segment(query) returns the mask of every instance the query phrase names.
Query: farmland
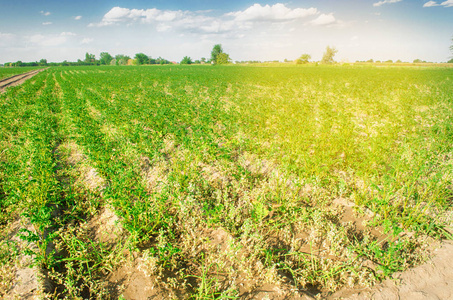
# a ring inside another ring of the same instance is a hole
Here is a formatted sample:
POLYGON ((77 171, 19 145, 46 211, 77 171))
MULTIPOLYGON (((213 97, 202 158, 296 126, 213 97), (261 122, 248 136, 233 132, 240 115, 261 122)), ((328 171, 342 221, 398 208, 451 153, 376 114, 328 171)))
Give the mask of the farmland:
POLYGON ((14 75, 25 73, 29 71, 36 70, 41 68, 43 67, 22 67, 20 68, 0 68, 0 80, 14 75))
POLYGON ((5 295, 13 283, 17 262, 23 254, 30 254, 41 275, 41 285, 49 297, 123 299, 154 297, 159 298, 227 299, 260 297, 281 298, 304 294, 325 296, 341 288, 352 288, 370 285, 421 262, 432 240, 451 237, 445 226, 450 223, 453 171, 453 105, 453 68, 317 66, 286 66, 264 67, 232 66, 171 66, 51 68, 0 95, 0 280, 0 295, 5 295), (21 239, 25 244, 11 238, 12 228, 19 223, 21 239))

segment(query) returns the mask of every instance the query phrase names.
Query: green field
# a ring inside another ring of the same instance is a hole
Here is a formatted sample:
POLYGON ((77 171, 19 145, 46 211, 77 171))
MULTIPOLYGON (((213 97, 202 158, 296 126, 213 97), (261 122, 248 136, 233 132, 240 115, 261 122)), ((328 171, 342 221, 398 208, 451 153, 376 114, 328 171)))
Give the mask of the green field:
POLYGON ((34 70, 44 68, 42 67, 0 67, 0 80, 11 76, 28 72, 34 70))
POLYGON ((16 263, 23 253, 33 253, 34 261, 51 285, 46 292, 68 298, 133 299, 133 283, 148 291, 146 297, 186 299, 219 299, 252 298, 269 290, 267 297, 290 297, 299 293, 325 296, 341 288, 367 286, 421 262, 425 257, 427 245, 435 239, 452 237, 444 227, 450 222, 453 170, 453 68, 318 66, 174 66, 49 68, 30 80, 0 95, 0 282, 0 296, 8 290, 16 263), (11 225, 18 219, 32 224, 32 229, 22 230, 22 239, 31 243, 24 248, 11 239, 11 225))

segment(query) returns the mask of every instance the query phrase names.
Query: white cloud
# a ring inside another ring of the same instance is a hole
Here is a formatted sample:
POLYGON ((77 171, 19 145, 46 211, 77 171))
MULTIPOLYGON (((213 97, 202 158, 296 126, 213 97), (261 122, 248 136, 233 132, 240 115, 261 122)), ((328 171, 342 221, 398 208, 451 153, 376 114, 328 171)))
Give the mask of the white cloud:
POLYGON ((74 19, 77 20, 81 20, 82 18, 82 16, 78 15, 80 16, 75 16, 74 19))
MULTIPOLYGON (((207 33, 225 33, 233 31, 236 29, 239 29, 242 25, 231 21, 211 20, 211 21, 201 25, 199 28, 202 32, 207 33)), ((245 29, 248 29, 247 25, 242 27, 245 29)), ((197 29, 196 25, 192 30, 197 30, 197 29)))
POLYGON ((4 33, 0 32, 0 47, 7 46, 9 47, 15 39, 16 36, 14 34, 8 33, 4 33))
POLYGON ((0 38, 12 38, 14 35, 10 33, 4 33, 0 32, 0 38))
POLYGON ((51 22, 43 22, 42 25, 50 25, 54 23, 51 22))
POLYGON ((159 32, 164 32, 170 30, 172 27, 171 26, 167 24, 161 24, 163 23, 159 24, 156 26, 156 30, 159 32))
POLYGON ((438 6, 438 4, 434 1, 428 1, 430 2, 426 2, 423 6, 424 7, 429 7, 438 6))
POLYGON ((328 25, 332 24, 336 22, 336 20, 332 13, 330 14, 322 14, 318 17, 310 22, 310 24, 315 25, 323 26, 324 25, 328 25))
POLYGON ((153 16, 156 21, 164 21, 169 22, 173 21, 178 17, 182 15, 181 11, 160 11, 155 15, 151 15, 149 19, 153 20, 153 16))
POLYGON ((167 10, 165 11, 154 8, 150 9, 131 9, 119 7, 113 7, 110 11, 106 13, 100 23, 92 23, 88 26, 107 26, 127 22, 134 22, 151 23, 156 21, 167 22, 173 21, 186 15, 190 12, 177 11, 173 11, 167 10))
POLYGON ((51 13, 50 12, 40 11, 41 14, 45 16, 49 16, 51 13))
POLYGON ((82 38, 81 44, 88 44, 94 41, 94 39, 90 38, 84 38, 83 40, 82 38))
POLYGON ((64 36, 76 36, 77 34, 70 32, 63 32, 59 35, 64 36))
POLYGON ((440 6, 449 7, 453 7, 453 0, 448 0, 439 4, 435 1, 429 1, 424 4, 423 7, 429 7, 440 6))
POLYGON ((388 4, 400 2, 403 0, 384 0, 382 1, 381 1, 374 3, 373 4, 374 7, 378 7, 384 4, 388 4))
POLYGON ((453 7, 453 0, 449 0, 442 2, 440 5, 447 7, 453 7))
POLYGON ((335 17, 331 14, 322 14, 315 8, 289 8, 284 4, 278 3, 274 5, 265 5, 255 4, 242 11, 228 12, 223 15, 214 17, 209 14, 213 11, 204 11, 160 10, 155 8, 147 9, 132 9, 120 7, 114 7, 104 15, 101 21, 97 23, 90 23, 88 27, 97 27, 110 26, 122 24, 129 26, 135 23, 150 24, 154 26, 156 31, 161 32, 174 31, 180 34, 188 32, 194 34, 198 33, 205 34, 226 34, 230 36, 235 36, 240 33, 241 35, 246 30, 250 30, 257 26, 258 21, 261 25, 264 21, 270 24, 277 21, 294 21, 306 19, 315 16, 319 17, 305 24, 318 25, 328 25, 336 22, 335 17))
POLYGON ((236 29, 243 29, 248 27, 231 20, 226 20, 225 17, 221 18, 216 18, 204 15, 205 12, 198 14, 194 12, 186 11, 165 11, 154 8, 150 9, 130 9, 118 7, 114 7, 107 13, 104 16, 100 23, 92 23, 87 26, 94 27, 111 26, 117 24, 125 24, 130 25, 131 23, 138 22, 144 24, 154 24, 157 31, 162 32, 168 31, 173 29, 177 29, 180 31, 188 31, 194 33, 205 33, 209 34, 216 33, 224 33, 236 29))
POLYGON ((43 40, 44 40, 45 37, 43 35, 39 34, 35 35, 34 35, 29 38, 29 41, 33 43, 39 43, 43 40))
POLYGON ((307 8, 309 9, 299 8, 291 9, 282 4, 283 3, 278 3, 272 6, 268 5, 262 6, 259 4, 255 4, 243 11, 232 12, 225 15, 235 17, 235 20, 240 21, 269 21, 288 20, 299 19, 318 14, 317 8, 307 8))
POLYGON ((66 36, 56 35, 46 36, 39 34, 35 34, 37 35, 30 36, 27 40, 33 44, 45 47, 54 47, 59 46, 63 44, 67 41, 67 37, 66 36))

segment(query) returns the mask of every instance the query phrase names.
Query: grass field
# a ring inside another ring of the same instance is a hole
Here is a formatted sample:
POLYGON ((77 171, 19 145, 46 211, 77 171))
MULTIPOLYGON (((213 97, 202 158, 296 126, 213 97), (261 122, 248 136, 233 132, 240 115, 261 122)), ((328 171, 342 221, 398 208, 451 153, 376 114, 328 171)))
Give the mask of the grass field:
POLYGON ((444 228, 450 220, 453 171, 453 105, 453 68, 300 66, 251 67, 241 66, 155 66, 151 67, 103 67, 51 68, 38 74, 21 86, 11 88, 0 96, 0 229, 0 295, 8 290, 21 253, 30 253, 47 282, 48 295, 71 298, 128 299, 136 297, 222 299, 264 297, 264 289, 270 299, 306 293, 325 296, 343 287, 359 287, 372 284, 422 261, 431 240, 452 237, 444 228), (11 239, 11 226, 19 219, 33 226, 21 231, 22 239, 31 244, 24 249, 11 239), (134 292, 133 285, 141 286, 142 294, 134 292))

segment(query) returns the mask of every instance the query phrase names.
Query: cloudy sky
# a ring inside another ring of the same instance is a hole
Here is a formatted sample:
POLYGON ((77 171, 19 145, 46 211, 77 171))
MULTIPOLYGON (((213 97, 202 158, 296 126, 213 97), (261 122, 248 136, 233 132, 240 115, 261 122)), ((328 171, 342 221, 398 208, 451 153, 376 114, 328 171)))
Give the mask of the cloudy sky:
POLYGON ((453 55, 449 49, 453 35, 453 0, 428 1, 422 0, 291 0, 287 2, 236 0, 223 1, 205 0, 90 0, 12 0, 0 0, 0 63, 12 61, 35 61, 44 58, 50 61, 74 61, 84 58, 86 52, 93 53, 98 59, 100 52, 106 51, 113 55, 122 53, 132 57, 140 51, 155 58, 160 56, 170 60, 179 61, 186 55, 193 59, 208 58, 214 44, 220 43, 233 60, 275 60, 294 59, 304 53, 311 54, 313 60, 319 60, 327 45, 335 46, 339 51, 336 57, 338 61, 375 60, 396 60, 411 61, 417 58, 437 62, 447 61, 453 55))

